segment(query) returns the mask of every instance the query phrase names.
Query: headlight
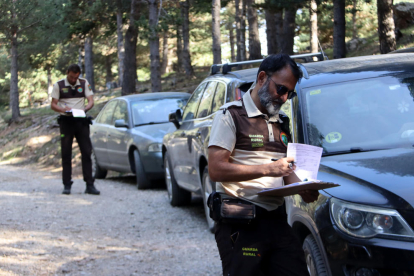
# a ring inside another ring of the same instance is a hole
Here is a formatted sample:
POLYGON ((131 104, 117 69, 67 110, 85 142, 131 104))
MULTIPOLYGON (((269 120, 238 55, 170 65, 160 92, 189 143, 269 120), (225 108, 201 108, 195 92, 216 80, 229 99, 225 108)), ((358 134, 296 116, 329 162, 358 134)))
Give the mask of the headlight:
POLYGON ((156 144, 152 144, 148 146, 148 152, 161 152, 162 150, 162 144, 160 143, 154 143, 156 144))
POLYGON ((371 238, 375 236, 382 236, 405 237, 414 238, 414 232, 401 215, 395 210, 376 207, 351 203, 332 198, 330 200, 330 211, 336 225, 343 231, 350 235, 361 238, 371 238))

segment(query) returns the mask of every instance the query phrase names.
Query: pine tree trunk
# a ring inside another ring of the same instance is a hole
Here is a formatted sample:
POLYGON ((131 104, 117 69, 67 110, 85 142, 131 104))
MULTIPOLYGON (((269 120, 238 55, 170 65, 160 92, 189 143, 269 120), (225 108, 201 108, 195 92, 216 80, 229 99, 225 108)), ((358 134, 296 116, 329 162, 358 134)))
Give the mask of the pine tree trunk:
POLYGON ((276 54, 280 52, 282 48, 283 36, 283 10, 279 10, 275 11, 271 10, 265 10, 266 28, 267 39, 267 43, 268 55, 272 54, 276 54))
POLYGON ((247 0, 248 21, 249 27, 249 58, 250 60, 261 59, 262 57, 261 50, 261 46, 259 34, 258 23, 257 11, 255 7, 252 6, 255 4, 255 0, 247 0))
POLYGON ((17 26, 12 26, 11 49, 11 68, 10 91, 10 100, 9 109, 11 109, 12 113, 11 121, 13 122, 18 121, 19 117, 20 117, 19 102, 18 79, 18 53, 17 30, 17 26))
POLYGON ((395 26, 395 22, 394 24, 392 5, 393 7, 393 0, 377 0, 378 24, 378 29, 380 46, 380 50, 381 54, 385 54, 395 50, 396 49, 395 26))
POLYGON ((122 8, 122 0, 117 0, 117 34, 118 64, 118 83, 121 88, 122 84, 122 83, 124 71, 124 65, 125 51, 123 37, 123 28, 122 15, 123 17, 122 8))
POLYGON ((246 59, 246 37, 245 33, 246 27, 246 20, 245 16, 246 12, 245 4, 245 0, 235 0, 236 4, 236 25, 237 47, 237 58, 236 56, 237 61, 245 61, 246 59))
POLYGON ((183 31, 183 64, 185 71, 186 76, 190 77, 194 76, 194 72, 191 64, 190 47, 189 42, 190 44, 189 35, 189 0, 184 1, 186 2, 180 2, 181 11, 181 15, 183 19, 183 23, 182 27, 183 31))
POLYGON ((106 57, 105 55, 105 59, 106 77, 106 84, 110 83, 112 85, 113 76, 112 73, 112 57, 111 55, 107 55, 106 57))
POLYGON ((346 54, 345 39, 345 0, 334 0, 334 46, 333 55, 334 59, 343 58, 345 58, 346 54))
POLYGON ((355 39, 358 37, 357 30, 356 14, 357 12, 357 0, 353 0, 353 4, 352 17, 352 38, 355 39))
POLYGON ((213 64, 220 64, 222 63, 221 54, 221 41, 220 20, 220 13, 221 5, 220 0, 213 0, 212 3, 212 32, 213 46, 212 44, 213 52, 213 64))
POLYGON ((177 44, 176 49, 177 63, 177 67, 176 69, 179 73, 183 72, 183 48, 182 43, 183 45, 182 36, 182 25, 178 24, 177 23, 176 36, 176 42, 177 44))
POLYGON ((296 6, 292 5, 292 6, 286 9, 285 8, 285 12, 283 24, 283 34, 284 32, 282 47, 282 52, 291 55, 293 54, 294 42, 296 24, 295 22, 297 9, 298 9, 296 6))
POLYGON ((317 5, 316 0, 311 0, 310 7, 309 6, 310 20, 310 45, 311 53, 315 53, 318 52, 318 31, 317 12, 317 5))
POLYGON ((92 89, 92 91, 95 91, 94 75, 93 58, 93 40, 91 35, 87 35, 85 39, 85 77, 88 81, 92 89))
POLYGON ((47 69, 47 79, 48 95, 48 102, 51 102, 51 95, 53 88, 53 86, 51 74, 51 70, 50 66, 47 66, 46 71, 47 69))
POLYGON ((135 18, 137 18, 139 14, 138 4, 138 0, 131 0, 131 9, 129 22, 129 26, 126 32, 125 39, 125 49, 124 70, 122 90, 122 95, 126 95, 130 94, 135 93, 136 88, 137 72, 136 49, 137 45, 138 33, 138 27, 137 29, 135 18))
POLYGON ((79 77, 83 78, 83 59, 82 50, 84 49, 84 45, 78 47, 78 65, 81 69, 81 72, 79 77))
POLYGON ((159 38, 157 30, 158 20, 158 0, 148 0, 149 6, 149 18, 150 36, 149 38, 150 54, 151 88, 151 92, 161 92, 161 80, 160 69, 159 38))
POLYGON ((164 75, 166 72, 167 74, 168 61, 169 61, 168 57, 169 53, 169 47, 168 42, 169 34, 168 30, 164 30, 166 31, 163 34, 163 48, 162 53, 163 53, 161 66, 160 71, 161 75, 164 75))
POLYGON ((231 60, 232 62, 236 61, 235 49, 234 34, 234 30, 232 26, 230 26, 229 29, 229 36, 230 44, 231 56, 231 60))

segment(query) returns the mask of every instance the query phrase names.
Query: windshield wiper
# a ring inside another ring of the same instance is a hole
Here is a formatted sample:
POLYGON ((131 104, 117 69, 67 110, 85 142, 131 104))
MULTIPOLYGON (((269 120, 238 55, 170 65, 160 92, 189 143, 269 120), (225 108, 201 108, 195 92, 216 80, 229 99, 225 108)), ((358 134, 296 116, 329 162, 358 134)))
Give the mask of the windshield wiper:
POLYGON ((380 150, 384 150, 387 148, 379 149, 363 149, 359 147, 353 147, 348 150, 339 151, 331 152, 325 152, 321 155, 324 156, 329 156, 345 154, 351 153, 362 152, 376 151, 380 150))
POLYGON ((139 126, 148 125, 159 124, 170 123, 167 121, 163 121, 165 122, 151 122, 140 124, 133 125, 136 127, 139 126))

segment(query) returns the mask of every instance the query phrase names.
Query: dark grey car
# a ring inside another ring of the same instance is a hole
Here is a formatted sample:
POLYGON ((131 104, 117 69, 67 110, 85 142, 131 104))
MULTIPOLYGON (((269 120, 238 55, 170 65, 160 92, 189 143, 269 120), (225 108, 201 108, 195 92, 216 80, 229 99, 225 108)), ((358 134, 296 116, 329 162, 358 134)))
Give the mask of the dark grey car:
POLYGON ((137 182, 137 188, 142 189, 149 188, 151 184, 151 180, 164 178, 163 165, 161 150, 162 141, 164 134, 176 128, 168 119, 168 114, 184 107, 190 95, 189 93, 171 92, 157 92, 119 97, 111 100, 104 107, 98 115, 91 128, 91 138, 93 149, 93 173, 96 178, 105 178, 108 169, 120 172, 131 172, 136 174, 137 182))

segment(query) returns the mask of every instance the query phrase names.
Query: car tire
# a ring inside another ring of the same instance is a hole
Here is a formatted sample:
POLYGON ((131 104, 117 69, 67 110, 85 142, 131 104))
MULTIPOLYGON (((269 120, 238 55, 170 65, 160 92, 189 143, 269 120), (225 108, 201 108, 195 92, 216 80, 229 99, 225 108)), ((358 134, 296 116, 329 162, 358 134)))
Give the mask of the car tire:
POLYGON ((188 205, 191 201, 191 192, 185 190, 179 187, 175 179, 173 171, 169 157, 168 152, 165 152, 164 159, 164 165, 165 179, 168 196, 169 201, 172 206, 179 206, 188 205))
POLYGON ((303 249, 305 254, 305 258, 308 269, 310 276, 326 276, 328 275, 325 263, 324 262, 318 246, 312 234, 309 234, 305 239, 303 243, 303 249))
POLYGON ((104 179, 106 176, 108 171, 105 169, 101 168, 98 164, 96 156, 94 153, 93 149, 91 154, 92 166, 92 174, 93 178, 98 179, 104 179))
POLYGON ((203 189, 202 193, 204 209, 207 222, 209 230, 213 233, 214 233, 215 227, 215 222, 210 216, 210 210, 207 204, 207 201, 209 196, 215 189, 213 188, 213 184, 210 180, 210 178, 208 172, 208 167, 207 165, 204 169, 202 177, 202 189, 203 189))
POLYGON ((133 154, 134 154, 135 174, 136 176, 137 188, 141 190, 150 188, 151 184, 146 175, 138 150, 134 150, 133 154))

